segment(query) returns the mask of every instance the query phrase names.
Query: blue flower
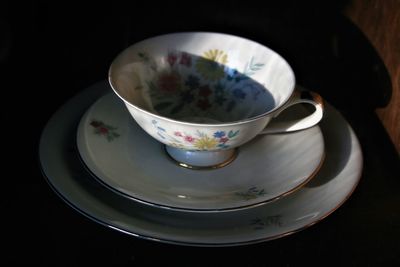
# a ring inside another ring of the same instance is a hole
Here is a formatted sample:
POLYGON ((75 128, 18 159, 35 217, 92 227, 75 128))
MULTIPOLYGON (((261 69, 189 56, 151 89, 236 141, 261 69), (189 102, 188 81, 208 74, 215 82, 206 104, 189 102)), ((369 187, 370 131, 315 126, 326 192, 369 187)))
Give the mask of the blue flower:
POLYGON ((158 136, 162 138, 163 139, 167 139, 159 132, 157 132, 158 136))
POLYGON ((227 75, 227 80, 231 81, 237 74, 238 72, 236 69, 232 68, 226 67, 225 71, 227 75))
POLYGON ((241 74, 236 77, 235 78, 235 82, 237 83, 242 81, 245 80, 249 79, 249 77, 245 75, 241 74))
POLYGON ((215 132, 213 136, 216 138, 221 138, 225 136, 227 134, 223 131, 219 131, 215 132))

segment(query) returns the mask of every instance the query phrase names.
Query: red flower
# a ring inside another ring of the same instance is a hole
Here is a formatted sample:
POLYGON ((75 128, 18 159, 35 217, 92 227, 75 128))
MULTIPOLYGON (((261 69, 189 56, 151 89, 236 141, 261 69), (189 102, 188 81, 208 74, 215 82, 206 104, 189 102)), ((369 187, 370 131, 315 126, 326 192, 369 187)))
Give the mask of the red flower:
POLYGON ((189 55, 186 53, 182 53, 181 58, 179 62, 179 64, 184 65, 188 67, 192 66, 191 65, 191 59, 190 55, 189 55))
POLYGON ((158 85, 161 91, 165 92, 166 93, 171 93, 175 92, 180 88, 180 84, 181 80, 179 74, 177 73, 165 73, 160 76, 158 81, 158 85))
POLYGON ((99 130, 100 134, 105 134, 103 135, 108 134, 108 129, 104 127, 100 127, 99 130))
POLYGON ((172 66, 173 66, 177 60, 177 56, 176 54, 171 52, 171 53, 168 54, 167 59, 167 60, 171 67, 172 66))
POLYGON ((185 135, 184 140, 190 143, 194 142, 195 140, 196 139, 191 136, 186 136, 185 135))
POLYGON ((178 131, 177 131, 173 133, 175 134, 173 135, 177 136, 182 137, 182 133, 178 131))
POLYGON ((199 96, 208 97, 212 92, 209 87, 208 85, 203 85, 205 86, 201 86, 199 89, 199 96))
POLYGON ((198 107, 203 110, 205 110, 209 108, 210 107, 211 107, 210 103, 209 103, 208 99, 200 99, 197 101, 197 105, 196 103, 197 107, 198 107))
POLYGON ((227 137, 221 137, 219 141, 220 143, 224 143, 225 144, 228 140, 229 142, 229 138, 227 137))

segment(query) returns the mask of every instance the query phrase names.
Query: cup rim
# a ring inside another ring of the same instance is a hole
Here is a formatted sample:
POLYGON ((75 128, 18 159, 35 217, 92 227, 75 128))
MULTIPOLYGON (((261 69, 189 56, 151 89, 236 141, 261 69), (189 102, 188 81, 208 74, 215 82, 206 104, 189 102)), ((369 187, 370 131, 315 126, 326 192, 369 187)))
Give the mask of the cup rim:
POLYGON ((205 31, 183 31, 181 32, 172 32, 153 36, 132 44, 127 47, 117 54, 112 61, 109 68, 108 73, 108 81, 110 86, 114 92, 124 103, 133 108, 141 112, 159 119, 162 120, 188 126, 215 127, 221 127, 228 126, 239 125, 258 120, 271 114, 278 110, 286 104, 292 96, 296 86, 296 78, 293 70, 287 60, 274 50, 260 43, 244 37, 236 35, 226 33, 205 31), (125 52, 135 45, 140 42, 147 41, 152 39, 174 35, 178 35, 181 34, 205 34, 220 35, 224 36, 237 38, 242 39, 246 41, 254 43, 266 48, 271 51, 279 57, 287 66, 293 78, 293 84, 290 89, 290 94, 287 95, 286 99, 283 100, 281 104, 268 111, 253 117, 243 119, 229 122, 209 123, 188 122, 188 121, 177 120, 154 113, 139 107, 133 104, 122 96, 116 88, 116 85, 113 83, 112 78, 113 67, 116 60, 125 52))

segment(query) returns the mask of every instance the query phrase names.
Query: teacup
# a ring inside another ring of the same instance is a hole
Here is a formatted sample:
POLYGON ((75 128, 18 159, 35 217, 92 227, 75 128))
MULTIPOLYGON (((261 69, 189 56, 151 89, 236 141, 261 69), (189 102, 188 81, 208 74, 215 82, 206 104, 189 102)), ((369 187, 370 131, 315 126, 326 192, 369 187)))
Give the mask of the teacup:
POLYGON ((320 121, 323 115, 323 105, 321 97, 314 93, 295 90, 295 75, 287 61, 271 49, 251 40, 227 34, 200 32, 187 32, 162 35, 139 42, 122 51, 112 63, 109 72, 109 82, 115 93, 122 99, 131 115, 146 132, 165 145, 167 153, 182 166, 193 168, 212 168, 224 166, 234 159, 236 148, 251 140, 259 134, 272 133, 282 133, 301 130, 314 126, 320 121), (288 107, 298 103, 309 103, 316 109, 309 115, 293 121, 273 124, 269 122, 288 107))

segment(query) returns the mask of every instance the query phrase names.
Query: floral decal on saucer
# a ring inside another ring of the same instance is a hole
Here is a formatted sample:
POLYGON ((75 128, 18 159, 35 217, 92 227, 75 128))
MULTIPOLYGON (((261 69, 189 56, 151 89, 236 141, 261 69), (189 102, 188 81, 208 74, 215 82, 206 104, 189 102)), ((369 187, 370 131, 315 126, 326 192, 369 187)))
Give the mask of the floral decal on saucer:
POLYGON ((259 189, 255 186, 254 186, 243 192, 236 192, 235 195, 246 200, 250 200, 255 199, 259 197, 264 196, 266 193, 265 189, 259 189))
POLYGON ((211 136, 197 130, 195 133, 188 133, 180 131, 176 131, 170 134, 165 128, 160 126, 157 120, 153 120, 152 124, 158 136, 163 140, 167 142, 169 146, 181 148, 185 148, 190 147, 194 150, 201 151, 213 150, 218 149, 226 149, 230 148, 230 142, 234 139, 239 135, 239 130, 221 131, 215 131, 211 136))
POLYGON ((271 225, 278 226, 276 227, 281 227, 283 224, 281 215, 275 215, 271 216, 268 216, 262 219, 261 218, 257 218, 253 219, 250 223, 251 227, 256 230, 261 230, 271 225))
POLYGON ((114 140, 116 138, 120 136, 116 131, 117 128, 106 124, 99 120, 92 120, 90 123, 90 124, 94 129, 94 133, 97 135, 103 136, 110 142, 114 140))
POLYGON ((254 74, 262 69, 265 64, 261 62, 257 62, 252 56, 240 73, 236 68, 228 67, 229 56, 225 51, 217 49, 209 49, 200 56, 192 55, 185 52, 175 51, 171 51, 164 57, 158 60, 159 63, 145 52, 139 52, 138 56, 141 62, 148 67, 148 73, 151 73, 149 79, 145 80, 145 87, 153 105, 154 110, 167 117, 204 116, 214 117, 222 121, 229 121, 229 113, 236 112, 244 112, 237 108, 245 102, 255 102, 259 98, 261 94, 266 93, 265 88, 250 78, 254 74))

